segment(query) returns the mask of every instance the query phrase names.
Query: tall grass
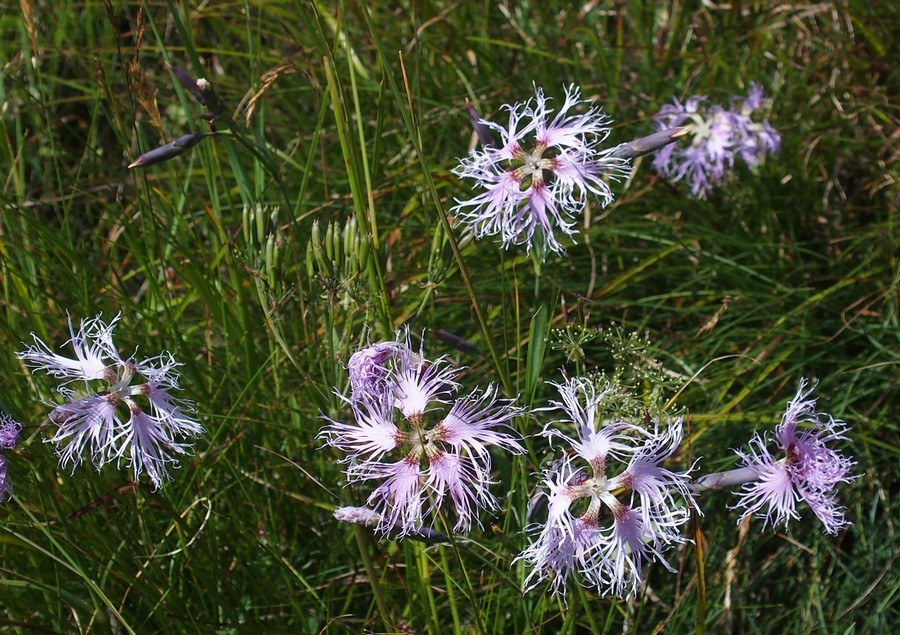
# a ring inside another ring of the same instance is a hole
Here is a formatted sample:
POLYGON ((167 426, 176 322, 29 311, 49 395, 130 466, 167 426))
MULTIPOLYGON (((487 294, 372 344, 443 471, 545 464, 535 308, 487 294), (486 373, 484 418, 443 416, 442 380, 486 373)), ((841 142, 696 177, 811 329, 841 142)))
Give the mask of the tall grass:
POLYGON ((0 212, 0 407, 25 425, 16 449, 6 452, 16 497, 0 507, 0 622, 13 632, 544 632, 885 632, 898 621, 896 559, 899 321, 896 49, 898 13, 891 3, 703 3, 435 2, 379 3, 282 1, 261 3, 97 2, 50 4, 24 0, 3 12, 0 163, 6 168, 0 212), (495 457, 501 512, 448 546, 385 540, 332 519, 335 505, 363 503, 367 491, 346 485, 337 453, 315 438, 324 416, 346 418, 347 358, 367 342, 390 338, 402 324, 425 336, 426 350, 466 367, 461 379, 469 388, 495 382, 527 408, 545 406, 563 372, 615 371, 657 358, 671 383, 665 394, 690 427, 684 462, 700 457, 704 472, 735 466, 734 448, 776 423, 801 376, 818 378, 820 406, 853 425, 847 447, 861 476, 838 495, 854 525, 835 538, 823 535, 812 514, 773 531, 757 521, 737 525, 729 493, 708 494, 689 532, 694 542, 669 554, 677 575, 655 566, 638 596, 624 601, 571 585, 566 601, 541 589, 523 595, 524 566, 511 561, 525 545, 525 512, 546 454, 530 440, 547 419, 537 415, 516 421, 532 452, 522 458, 495 457), (489 117, 541 86, 557 100, 571 81, 615 117, 614 144, 651 132, 651 116, 670 98, 700 94, 724 102, 759 81, 775 100, 771 121, 783 136, 782 153, 756 171, 738 170, 730 183, 704 202, 686 197, 686 187, 657 178, 644 157, 608 209, 594 208, 565 256, 550 258, 537 272, 525 251, 468 239, 447 212, 467 186, 449 172, 474 143, 465 100, 489 117), (181 384, 207 431, 160 492, 111 465, 62 470, 57 465, 47 415, 53 384, 14 357, 33 333, 59 350, 68 337, 67 314, 76 320, 122 313, 116 341, 123 353, 171 351, 183 365, 181 384), (234 126, 179 157, 142 170, 125 169, 136 157, 183 134, 207 131, 202 108, 167 69, 173 63, 210 82, 234 114, 234 126), (564 344, 582 326, 612 334, 577 346, 564 344), (642 356, 616 341, 619 332, 649 339, 642 356), (456 350, 434 329, 467 339, 479 352, 456 350))

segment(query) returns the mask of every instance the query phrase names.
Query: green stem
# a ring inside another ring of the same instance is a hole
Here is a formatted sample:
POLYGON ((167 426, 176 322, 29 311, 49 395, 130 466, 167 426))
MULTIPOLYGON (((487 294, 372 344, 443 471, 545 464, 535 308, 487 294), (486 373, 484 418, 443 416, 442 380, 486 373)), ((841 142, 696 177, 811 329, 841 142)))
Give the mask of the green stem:
MULTIPOLYGON (((512 391, 508 367, 501 363, 500 356, 496 348, 495 339, 490 332, 485 314, 477 296, 448 217, 434 183, 422 144, 411 95, 407 86, 405 103, 397 86, 381 41, 365 2, 359 2, 359 8, 373 39, 380 62, 385 70, 385 76, 397 101, 412 144, 421 165, 424 180, 438 214, 440 222, 446 231, 449 244, 475 312, 487 346, 503 387, 507 395, 512 396, 512 391)), ((405 69, 401 56, 401 69, 405 80, 405 69)))
MULTIPOLYGON (((446 580, 446 590, 448 597, 449 604, 454 625, 454 633, 462 633, 459 613, 455 596, 454 581, 450 579, 449 571, 450 569, 447 557, 447 550, 441 545, 439 548, 443 572, 446 580)), ((451 536, 452 534, 447 534, 451 536)))
MULTIPOLYGON (((456 262, 476 314, 477 319, 490 353, 493 362, 498 372, 502 384, 507 395, 512 397, 512 391, 508 368, 502 364, 492 336, 489 330, 487 320, 477 296, 448 217, 440 202, 432 183, 432 190, 434 194, 434 201, 441 223, 444 228, 456 262)), ((431 182, 431 176, 426 172, 428 181, 431 182)), ((419 151, 419 157, 423 156, 419 151)))
POLYGON ((351 195, 360 232, 361 239, 369 241, 370 256, 367 263, 367 278, 371 289, 379 301, 378 308, 382 333, 385 338, 391 337, 394 333, 385 280, 381 269, 379 241, 370 224, 370 218, 367 212, 368 208, 362 194, 366 184, 360 184, 356 158, 349 140, 349 119, 343 108, 343 104, 332 59, 328 56, 323 56, 325 76, 336 124, 339 141, 342 151, 351 189, 351 195))
POLYGON ((482 617, 474 590, 467 570, 463 561, 459 546, 450 527, 447 522, 443 512, 439 510, 438 517, 445 534, 449 538, 451 547, 463 576, 465 587, 466 595, 471 605, 476 621, 478 632, 483 634, 487 632, 482 617))
POLYGON ((542 238, 538 236, 535 242, 537 243, 530 253, 534 270, 534 309, 536 310, 540 305, 540 294, 542 267, 546 252, 543 246, 542 238))
MULTIPOLYGON (((590 624, 590 628, 592 633, 596 634, 600 633, 600 628, 593 613, 590 609, 585 590, 580 584, 576 584, 578 599, 583 608, 582 612, 587 618, 590 624)), ((573 613, 577 613, 577 611, 573 611, 573 613)))
POLYGON ((367 548, 365 528, 354 524, 354 530, 360 554, 365 568, 380 616, 386 631, 391 632, 395 630, 390 617, 386 602, 382 594, 377 573, 367 548))
POLYGON ((437 606, 431 586, 429 561, 425 552, 425 546, 415 543, 414 547, 419 569, 419 576, 422 583, 422 587, 426 595, 430 613, 430 629, 435 632, 440 632, 440 622, 437 610, 437 606))

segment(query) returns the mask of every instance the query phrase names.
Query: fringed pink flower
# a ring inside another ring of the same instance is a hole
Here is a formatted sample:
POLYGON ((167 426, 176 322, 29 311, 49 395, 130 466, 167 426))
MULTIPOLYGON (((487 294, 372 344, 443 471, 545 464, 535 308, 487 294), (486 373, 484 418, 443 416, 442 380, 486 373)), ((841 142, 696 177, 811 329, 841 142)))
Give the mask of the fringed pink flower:
POLYGON ((499 235, 504 246, 524 243, 527 249, 538 247, 542 256, 548 250, 560 253, 565 250, 557 235, 557 231, 570 236, 576 233, 576 220, 583 212, 590 195, 606 207, 614 198, 607 179, 616 180, 626 175, 629 164, 627 160, 611 156, 611 150, 601 150, 600 146, 609 134, 611 120, 600 109, 581 99, 580 89, 573 85, 566 88, 565 101, 555 114, 541 88, 535 87, 535 97, 525 102, 502 107, 510 113, 506 126, 487 120, 476 122, 480 129, 497 132, 501 140, 498 146, 488 146, 465 157, 453 171, 458 178, 474 180, 476 190, 471 198, 459 200, 451 211, 462 222, 471 227, 476 238, 499 235), (582 104, 589 104, 585 112, 576 113, 575 109, 582 104))
POLYGON ((834 490, 839 483, 848 483, 857 477, 849 474, 854 462, 838 453, 830 445, 845 439, 846 425, 828 414, 815 411, 816 399, 810 397, 815 386, 807 389, 807 380, 803 379, 794 398, 790 401, 780 423, 774 430, 773 439, 757 433, 751 441, 749 451, 737 451, 744 467, 755 475, 756 480, 744 484, 736 509, 743 509, 742 519, 752 514, 764 519, 766 525, 788 524, 790 519, 800 519, 797 504, 803 500, 823 523, 826 533, 835 534, 849 524, 844 515, 844 509, 836 504, 834 490), (777 448, 775 455, 769 450, 773 446, 777 448))
POLYGON ((599 417, 599 407, 607 393, 597 391, 589 379, 569 379, 557 386, 563 401, 553 403, 566 414, 565 422, 575 425, 575 437, 557 429, 545 429, 546 436, 563 440, 568 447, 565 456, 544 473, 542 494, 547 502, 548 516, 545 523, 530 526, 537 538, 517 557, 532 567, 525 581, 526 591, 548 579, 554 592, 564 593, 569 579, 580 576, 580 582, 606 594, 629 597, 641 586, 644 567, 655 560, 672 571, 663 554, 674 544, 685 542, 680 530, 695 506, 687 472, 676 472, 663 467, 663 463, 674 455, 684 438, 681 419, 672 420, 664 429, 647 430, 629 422, 604 423, 599 417), (625 464, 616 473, 615 464, 625 464))
POLYGON ((349 402, 352 420, 346 423, 329 419, 319 435, 330 445, 345 453, 346 474, 350 482, 379 482, 366 501, 376 515, 378 531, 404 535, 421 532, 425 523, 441 510, 444 500, 449 497, 456 516, 454 531, 467 532, 478 519, 478 510, 494 511, 498 506, 497 498, 488 490, 491 483, 491 459, 489 448, 493 446, 515 453, 523 451, 508 423, 521 412, 511 401, 498 398, 494 387, 456 398, 458 372, 442 358, 429 362, 422 351, 414 352, 409 343, 409 335, 400 333, 391 345, 376 344, 376 351, 390 351, 379 364, 377 354, 365 354, 370 363, 368 376, 379 378, 373 383, 357 383, 349 402))
POLYGON ((54 353, 50 347, 33 334, 34 343, 17 355, 35 371, 42 371, 63 382, 57 389, 63 400, 50 412, 50 420, 58 427, 50 441, 57 446, 61 465, 77 467, 86 452, 98 470, 107 463, 125 461, 132 469, 136 480, 145 472, 157 490, 169 478, 169 467, 177 465, 177 456, 186 454, 191 445, 180 440, 198 437, 204 430, 189 414, 190 404, 174 397, 171 392, 178 389, 178 364, 169 352, 141 360, 121 357, 113 342, 113 332, 119 320, 117 315, 108 325, 99 316, 82 322, 77 333, 69 320, 70 340, 74 359, 54 353))

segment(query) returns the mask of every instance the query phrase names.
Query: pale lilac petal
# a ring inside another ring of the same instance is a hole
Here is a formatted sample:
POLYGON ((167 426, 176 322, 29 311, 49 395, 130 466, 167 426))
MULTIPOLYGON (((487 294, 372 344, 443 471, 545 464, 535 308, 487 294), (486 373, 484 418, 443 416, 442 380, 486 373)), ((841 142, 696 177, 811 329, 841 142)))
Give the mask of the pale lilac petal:
POLYGON ((415 354, 410 350, 399 353, 398 366, 390 387, 395 399, 395 405, 407 419, 414 417, 422 417, 429 408, 429 404, 443 402, 446 398, 457 386, 454 378, 457 373, 456 369, 450 367, 445 359, 441 358, 429 363, 421 354, 415 354))
POLYGON ((366 347, 352 355, 347 365, 350 377, 352 393, 354 398, 379 398, 386 390, 390 369, 388 362, 404 349, 405 342, 380 342, 366 347))
POLYGON ((563 410, 568 416, 567 420, 575 425, 579 436, 584 437, 589 433, 595 431, 598 426, 598 407, 609 393, 609 389, 598 392, 594 383, 589 378, 568 378, 561 384, 547 382, 556 388, 562 398, 561 402, 551 401, 551 406, 563 410))
POLYGON ((418 461, 405 458, 393 464, 370 464, 366 466, 366 473, 359 472, 360 478, 371 479, 382 479, 382 483, 369 496, 367 502, 382 518, 378 531, 385 532, 399 526, 401 535, 421 527, 423 523, 423 508, 426 498, 425 480, 427 475, 420 469, 418 461))
POLYGON ((152 381, 141 386, 137 393, 146 396, 150 404, 152 416, 157 419, 170 435, 193 438, 200 436, 204 431, 202 426, 185 413, 184 407, 191 407, 185 402, 171 395, 170 390, 152 381))
POLYGON ((139 374, 150 384, 162 388, 169 390, 179 389, 178 381, 179 377, 178 367, 182 365, 175 360, 172 354, 167 351, 158 356, 144 359, 140 362, 133 362, 134 370, 139 374))
POLYGON ((485 191, 465 201, 458 201, 452 212, 460 221, 469 225, 477 239, 500 234, 504 236, 503 244, 507 247, 516 243, 521 228, 512 225, 520 206, 527 200, 528 192, 522 191, 520 182, 513 173, 504 172, 499 174, 486 174, 480 177, 469 177, 481 179, 485 191))
POLYGON ((4 456, 0 454, 0 503, 4 502, 11 499, 13 493, 12 480, 9 476, 8 471, 8 463, 4 456))
POLYGON ((12 449, 17 443, 19 433, 21 430, 21 424, 5 413, 0 414, 0 450, 5 450, 12 449))
POLYGON ((615 479, 611 487, 620 486, 629 488, 641 498, 640 509, 646 513, 643 519, 646 525, 650 523, 649 513, 658 508, 674 510, 679 509, 675 499, 676 495, 697 509, 689 483, 690 479, 687 472, 675 472, 664 467, 663 463, 675 454, 683 441, 683 428, 681 419, 675 419, 669 423, 665 431, 649 437, 632 457, 626 470, 615 479))
POLYGON ((738 493, 739 501, 733 508, 744 508, 739 521, 754 513, 765 520, 764 526, 786 523, 792 518, 800 519, 795 507, 800 499, 799 493, 794 489, 790 474, 782 461, 778 461, 767 449, 766 438, 756 434, 749 444, 750 448, 749 452, 736 451, 742 459, 743 465, 754 470, 758 480, 744 485, 742 491, 738 493), (767 511, 762 513, 764 507, 768 507, 767 511))
POLYGON ((443 442, 459 450, 464 450, 470 454, 477 454, 483 457, 488 453, 488 446, 497 446, 515 454, 520 454, 525 451, 514 436, 508 422, 514 418, 522 414, 522 410, 512 405, 511 401, 498 399, 496 386, 491 385, 482 393, 477 391, 464 398, 456 400, 445 418, 434 427, 431 437, 435 442, 443 442), (504 428, 511 432, 503 432, 504 428))
MULTIPOLYGON (((21 430, 21 425, 10 416, 5 413, 0 413, 0 450, 10 450, 16 445, 19 433, 21 430)), ((8 472, 8 460, 0 453, 0 503, 5 501, 11 499, 13 492, 12 480, 8 472)))
POLYGON ((591 557, 580 570, 589 584, 602 592, 622 597, 631 597, 642 586, 643 568, 652 561, 658 562, 671 571, 673 570, 663 556, 661 550, 654 545, 658 543, 655 530, 643 523, 641 513, 623 506, 614 515, 612 527, 608 530, 600 532, 599 539, 594 542, 591 557))
POLYGON ((125 426, 118 413, 119 398, 115 395, 98 394, 57 405, 51 413, 50 418, 58 427, 54 435, 49 441, 57 446, 61 467, 72 464, 73 470, 82 460, 82 453, 87 449, 96 468, 100 469, 107 461, 118 458, 121 453, 122 440, 128 435, 125 426))
POLYGON ((168 465, 178 466, 178 462, 172 454, 184 454, 188 445, 174 442, 157 420, 143 412, 139 406, 130 404, 131 420, 129 421, 128 434, 124 447, 127 452, 128 462, 132 468, 136 481, 144 471, 150 477, 155 490, 160 488, 165 480, 171 480, 168 470, 168 465))
POLYGON ((426 486, 434 495, 434 502, 427 512, 429 514, 439 508, 446 494, 450 495, 457 517, 457 521, 454 527, 455 532, 469 533, 473 520, 480 526, 476 513, 478 509, 493 511, 497 509, 497 500, 488 490, 489 483, 480 472, 479 468, 471 459, 449 452, 439 452, 429 457, 426 486))
POLYGON ((69 320, 69 329, 71 337, 67 344, 71 344, 75 356, 74 360, 55 353, 33 333, 34 345, 26 347, 24 351, 17 353, 17 357, 21 359, 35 371, 45 372, 55 378, 69 381, 80 380, 87 381, 106 378, 108 366, 122 362, 112 342, 111 337, 119 316, 114 317, 107 326, 102 320, 100 315, 92 319, 83 321, 77 333, 74 331, 71 318, 69 320))
POLYGON ((592 380, 585 378, 568 378, 561 384, 548 382, 559 391, 562 401, 551 401, 551 408, 561 409, 566 417, 560 421, 575 424, 578 439, 573 439, 561 431, 549 429, 545 430, 545 434, 552 437, 561 437, 571 444, 576 453, 593 465, 605 465, 609 457, 621 460, 638 450, 636 439, 646 436, 646 432, 639 426, 626 422, 619 422, 604 424, 600 420, 599 407, 609 393, 609 389, 598 392, 592 380))
POLYGON ((354 423, 348 424, 338 422, 325 418, 330 423, 322 428, 318 436, 326 439, 326 443, 347 453, 347 462, 362 458, 367 461, 379 461, 390 451, 400 447, 406 441, 406 437, 392 421, 394 404, 391 398, 379 401, 371 402, 366 400, 357 402, 352 405, 354 423))
POLYGON ((598 531, 596 526, 585 523, 579 519, 575 519, 570 532, 550 524, 545 525, 538 536, 514 561, 522 560, 532 568, 524 580, 523 587, 525 592, 531 591, 543 581, 549 580, 552 592, 558 594, 565 595, 568 580, 577 570, 586 568, 589 561, 592 545, 596 543, 598 531))

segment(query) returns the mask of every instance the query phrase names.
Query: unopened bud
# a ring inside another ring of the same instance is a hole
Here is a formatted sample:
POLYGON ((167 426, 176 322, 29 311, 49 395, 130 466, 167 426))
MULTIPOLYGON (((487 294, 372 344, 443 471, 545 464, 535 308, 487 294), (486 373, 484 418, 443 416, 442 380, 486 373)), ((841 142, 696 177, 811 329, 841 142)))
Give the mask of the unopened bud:
POLYGON ((606 157, 625 159, 629 159, 654 152, 665 146, 675 142, 689 133, 690 127, 677 127, 660 131, 644 137, 638 138, 626 143, 621 144, 607 153, 606 157))
MULTIPOLYGON (((340 521, 379 529, 385 533, 400 533, 400 526, 397 521, 393 525, 386 527, 382 526, 382 516, 375 511, 362 507, 339 507, 334 510, 334 517, 340 521)), ((421 527, 404 535, 407 537, 429 543, 440 543, 449 542, 449 538, 441 532, 425 527, 421 527)))
POLYGON ((190 134, 184 135, 169 143, 141 155, 137 159, 127 166, 129 170, 138 167, 145 167, 171 159, 184 153, 198 143, 204 138, 210 136, 210 132, 200 134, 190 134))
POLYGON ((489 127, 484 123, 482 118, 475 107, 469 102, 467 102, 467 107, 471 123, 478 138, 483 147, 488 148, 496 145, 489 127))

